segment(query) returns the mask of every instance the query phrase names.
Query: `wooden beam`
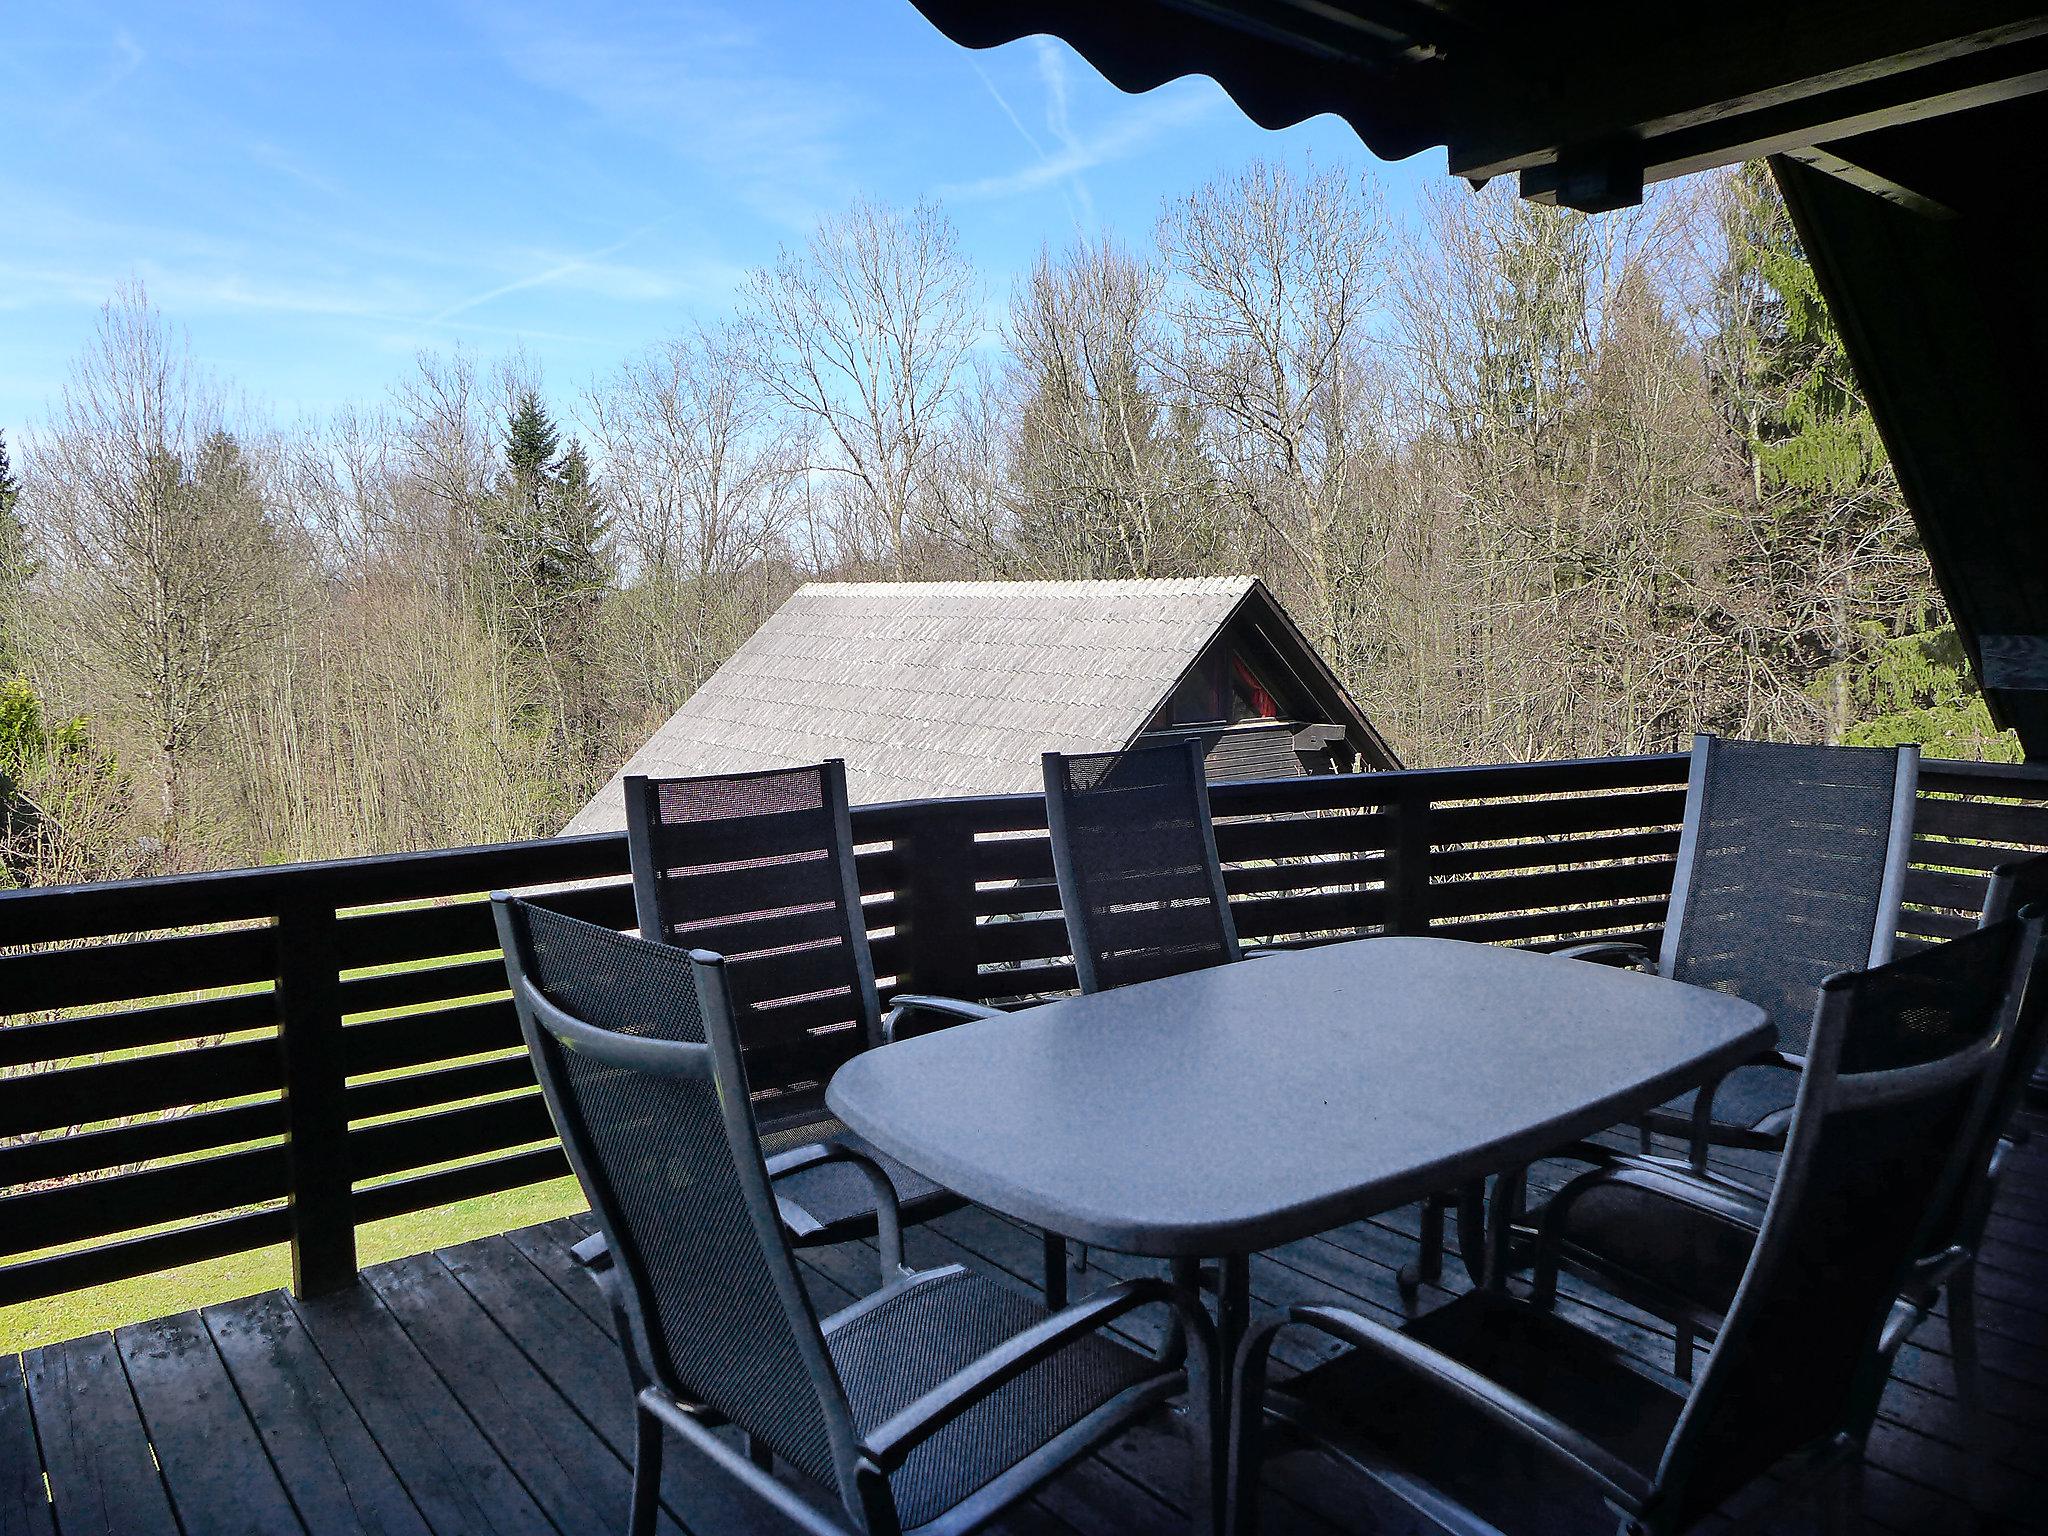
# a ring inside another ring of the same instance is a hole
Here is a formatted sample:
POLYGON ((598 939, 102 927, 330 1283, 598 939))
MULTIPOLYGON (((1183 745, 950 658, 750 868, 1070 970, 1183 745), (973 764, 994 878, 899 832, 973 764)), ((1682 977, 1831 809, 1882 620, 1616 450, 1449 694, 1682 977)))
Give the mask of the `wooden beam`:
POLYGON ((1863 3, 1838 0, 1795 6, 1747 0, 1673 14, 1666 8, 1584 6, 1569 25, 1527 34, 1475 59, 1449 59, 1438 107, 1451 132, 1449 169, 1461 177, 1487 177, 1546 166, 1571 146, 1594 143, 1625 130, 1644 142, 1645 172, 1653 179, 1782 147, 1778 140, 1810 142, 1862 130, 1846 123, 1867 118, 1864 127, 1936 91, 1986 85, 1980 56, 2048 34, 2048 16, 2027 0, 1978 0, 1971 4, 1863 3), (1921 72, 1948 66, 1962 78, 1932 87, 1921 72), (1670 153, 1650 147, 1667 138, 1682 147, 1670 153), (1707 157, 1698 164, 1679 165, 1681 156, 1707 157))
MULTIPOLYGON (((1764 109, 1649 138, 1631 146, 1646 184, 1750 159, 1828 144, 1847 168, 1863 166, 1861 174, 1843 176, 1868 190, 1879 191, 1881 182, 1893 182, 1890 199, 1909 207, 1926 196, 1898 179, 1881 177, 1866 156, 1838 148, 1841 142, 2048 92, 2048 34, 1978 54, 1943 61, 1911 73, 1848 87, 1826 95, 1764 109)), ((1553 164, 1532 166, 1521 175, 1522 195, 1539 202, 1578 206, 1566 196, 1575 158, 1568 150, 1553 164)), ((1832 165, 1816 167, 1839 175, 1832 165)))
POLYGON ((1988 689, 2037 693, 2048 692, 2048 634, 1984 634, 1979 637, 1980 667, 1983 685, 1988 689))
POLYGON ((1922 216, 1937 219, 1956 218, 1956 209, 1851 157, 1844 152, 1853 141, 1843 144, 1816 145, 1784 151, 1788 157, 1922 216))

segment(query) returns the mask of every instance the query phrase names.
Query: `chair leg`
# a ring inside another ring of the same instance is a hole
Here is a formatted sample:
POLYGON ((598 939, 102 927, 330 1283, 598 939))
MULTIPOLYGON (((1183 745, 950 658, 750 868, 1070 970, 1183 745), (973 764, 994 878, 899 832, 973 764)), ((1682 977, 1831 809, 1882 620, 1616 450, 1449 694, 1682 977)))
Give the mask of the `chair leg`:
POLYGON ((1043 1234, 1044 1288, 1046 1305, 1050 1311, 1059 1311, 1068 1304, 1068 1278, 1066 1241, 1058 1234, 1048 1231, 1043 1234))
POLYGON ((1673 1373, 1682 1381, 1692 1381, 1694 1372, 1695 1334, 1690 1324, 1682 1321, 1676 1324, 1673 1373))
POLYGON ((1979 1340, 1976 1316, 1975 1260, 1958 1267, 1945 1286, 1959 1438, 1963 1460, 1964 1484, 1972 1507, 1981 1515, 1990 1509, 1986 1461, 1979 1340))
POLYGON ((1220 1514, 1224 1536, 1257 1536, 1267 1373, 1273 1325, 1268 1325, 1242 1351, 1235 1364, 1233 1389, 1225 1395, 1228 1407, 1225 1425, 1219 1426, 1227 1436, 1225 1494, 1220 1514))
POLYGON ((660 1421, 643 1407, 636 1409, 636 1437, 628 1536, 652 1536, 655 1531, 660 1489, 664 1430, 660 1421))
POLYGON ((1441 1195, 1432 1195, 1423 1202, 1418 1257, 1401 1267, 1397 1274, 1397 1285, 1404 1299, 1412 1300, 1423 1282, 1435 1283, 1441 1279, 1444 1245, 1444 1216, 1447 1202, 1441 1195))

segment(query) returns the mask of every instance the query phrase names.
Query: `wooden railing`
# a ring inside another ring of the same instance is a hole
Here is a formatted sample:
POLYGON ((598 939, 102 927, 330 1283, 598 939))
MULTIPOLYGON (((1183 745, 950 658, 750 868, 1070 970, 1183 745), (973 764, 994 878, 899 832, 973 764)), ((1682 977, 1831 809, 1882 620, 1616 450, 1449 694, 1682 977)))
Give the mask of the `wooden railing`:
MULTIPOLYGON (((296 1288, 310 1294, 353 1282, 359 1224, 556 1177, 566 1171, 518 1040, 484 892, 620 876, 627 867, 623 836, 607 835, 0 895, 0 1198, 0 1305, 290 1241, 296 1288)), ((1216 785, 1211 794, 1234 914, 1245 941, 1279 946, 1391 931, 1541 945, 1604 934, 1654 941, 1660 932, 1683 805, 1684 757, 1656 756, 1216 785)), ((1008 1002, 1062 991, 1074 985, 1038 796, 886 804, 854 812, 860 882, 883 987, 1008 1002)), ((1904 931, 1917 940, 1967 928, 1990 869, 2016 849, 2048 846, 2048 770, 1927 764, 1904 931)), ((627 927, 631 898, 617 883, 569 888, 551 899, 579 915, 627 927)), ((766 1092, 815 1089, 799 1054, 766 1092)))

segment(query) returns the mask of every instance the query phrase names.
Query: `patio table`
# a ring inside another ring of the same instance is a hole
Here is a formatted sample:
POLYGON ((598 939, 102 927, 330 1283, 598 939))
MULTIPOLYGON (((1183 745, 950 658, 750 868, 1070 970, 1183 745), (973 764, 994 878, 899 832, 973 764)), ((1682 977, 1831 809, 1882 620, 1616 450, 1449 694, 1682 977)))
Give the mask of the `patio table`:
POLYGON ((1249 1254, 1531 1162, 1549 1150, 1636 1116, 1748 1059, 1776 1039, 1764 1011, 1739 999, 1633 971, 1456 940, 1385 936, 1280 953, 965 1023, 855 1056, 829 1082, 827 1104, 849 1127, 888 1155, 982 1206, 1099 1248, 1184 1261, 1220 1259, 1219 1324, 1228 1342, 1245 1326, 1249 1254))

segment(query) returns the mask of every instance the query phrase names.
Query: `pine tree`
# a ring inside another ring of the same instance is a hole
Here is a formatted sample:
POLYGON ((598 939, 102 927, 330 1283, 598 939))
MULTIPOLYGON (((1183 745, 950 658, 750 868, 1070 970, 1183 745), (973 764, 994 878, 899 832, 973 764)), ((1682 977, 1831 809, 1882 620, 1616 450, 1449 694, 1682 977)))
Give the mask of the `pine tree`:
POLYGON ((558 427, 535 391, 523 391, 508 421, 503 445, 504 465, 485 532, 484 553, 486 616, 506 632, 515 647, 541 664, 552 679, 559 705, 556 724, 569 748, 587 754, 595 749, 603 699, 593 668, 601 604, 614 576, 606 548, 609 524, 583 447, 573 439, 564 448, 558 427))
POLYGON ((26 533, 17 509, 21 494, 20 484, 12 470, 4 432, 0 432, 0 670, 11 669, 16 663, 13 631, 18 600, 33 572, 26 533))
POLYGON ((1807 692, 1823 716, 1828 740, 1886 744, 1918 729, 1956 755, 2001 757, 2009 752, 1960 661, 1960 647, 1938 595, 1926 591, 1924 559, 1875 421, 1795 228, 1765 164, 1752 161, 1731 176, 1722 214, 1728 254, 1723 278, 1719 382, 1748 455, 1763 536, 1758 588, 1777 592, 1786 611, 1781 625, 1793 667, 1814 679, 1807 692))

